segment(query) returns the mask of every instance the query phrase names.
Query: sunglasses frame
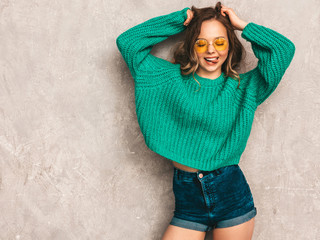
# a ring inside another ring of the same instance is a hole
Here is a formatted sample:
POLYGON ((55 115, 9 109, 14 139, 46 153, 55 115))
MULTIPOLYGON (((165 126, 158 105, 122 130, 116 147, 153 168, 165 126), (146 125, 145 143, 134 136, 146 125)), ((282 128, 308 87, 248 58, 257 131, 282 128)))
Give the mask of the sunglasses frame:
POLYGON ((202 51, 197 51, 196 48, 196 47, 198 40, 204 40, 208 43, 206 44, 207 46, 204 52, 206 52, 208 50, 208 46, 211 44, 213 45, 216 51, 222 51, 226 50, 228 46, 228 42, 226 38, 224 37, 220 37, 216 38, 212 43, 209 43, 207 39, 203 38, 197 38, 194 44, 195 48, 195 52, 196 50, 198 53, 202 53, 202 51), (226 48, 222 50, 217 50, 215 44, 216 41, 220 39, 224 39, 226 42, 226 48))

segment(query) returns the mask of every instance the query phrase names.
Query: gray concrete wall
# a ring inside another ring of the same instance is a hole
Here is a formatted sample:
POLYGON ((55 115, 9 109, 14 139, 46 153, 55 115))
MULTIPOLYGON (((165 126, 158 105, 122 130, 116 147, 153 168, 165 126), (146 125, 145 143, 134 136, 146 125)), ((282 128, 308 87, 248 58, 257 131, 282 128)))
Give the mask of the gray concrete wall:
MULTIPOLYGON (((168 160, 148 149, 143 140, 136 118, 134 98, 134 83, 129 71, 116 47, 115 39, 123 31, 150 18, 182 9, 193 4, 198 7, 214 5, 216 1, 125 1, 94 0, 90 1, 35 0, 25 1, 1 0, 0 5, 0 228, 0 239, 48 239, 52 240, 105 239, 155 240, 161 237, 172 217, 174 208, 174 196, 172 192, 172 165, 168 160)), ((320 95, 320 47, 320 2, 316 0, 247 1, 222 1, 224 5, 234 8, 242 19, 269 27, 285 35, 295 43, 296 53, 293 61, 278 88, 257 110, 250 138, 240 164, 251 187, 258 212, 253 240, 290 240, 295 239, 314 240, 320 237, 320 171, 319 167, 320 151, 320 95)), ((152 51, 156 56, 169 58, 169 49, 179 36, 174 36, 157 45, 152 51)), ((249 44, 241 39, 248 51, 248 57, 241 72, 251 70, 257 63, 249 44)), ((208 233, 206 239, 211 239, 212 233, 208 233)))

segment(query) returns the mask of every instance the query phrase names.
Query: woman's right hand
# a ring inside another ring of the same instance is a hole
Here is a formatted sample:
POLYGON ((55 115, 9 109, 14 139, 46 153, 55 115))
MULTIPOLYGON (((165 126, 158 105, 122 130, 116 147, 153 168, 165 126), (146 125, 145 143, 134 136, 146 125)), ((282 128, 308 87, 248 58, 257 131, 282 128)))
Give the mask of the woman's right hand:
POLYGON ((190 22, 192 19, 194 15, 193 11, 189 9, 187 11, 187 18, 184 23, 185 26, 187 26, 190 22))

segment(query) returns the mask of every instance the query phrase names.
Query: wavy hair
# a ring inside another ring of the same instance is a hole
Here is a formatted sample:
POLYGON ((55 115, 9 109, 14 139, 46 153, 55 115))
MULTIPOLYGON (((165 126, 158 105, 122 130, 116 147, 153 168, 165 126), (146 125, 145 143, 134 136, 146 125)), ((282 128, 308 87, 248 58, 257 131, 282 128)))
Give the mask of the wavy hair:
POLYGON ((218 21, 223 24, 226 29, 229 43, 229 48, 228 57, 222 65, 222 72, 227 76, 239 81, 237 89, 238 89, 240 84, 240 77, 237 71, 240 67, 240 63, 244 54, 245 56, 245 50, 243 46, 236 35, 234 31, 235 30, 231 23, 227 14, 225 16, 221 15, 221 2, 219 1, 213 9, 213 7, 197 8, 192 5, 191 9, 194 13, 193 19, 191 21, 188 25, 185 31, 184 40, 178 42, 173 48, 173 60, 170 62, 176 64, 181 64, 180 68, 181 74, 186 75, 192 73, 194 79, 197 81, 201 89, 201 84, 196 80, 194 74, 199 66, 199 61, 198 57, 194 48, 194 44, 196 40, 200 33, 201 29, 202 22, 207 20, 214 19, 218 21))

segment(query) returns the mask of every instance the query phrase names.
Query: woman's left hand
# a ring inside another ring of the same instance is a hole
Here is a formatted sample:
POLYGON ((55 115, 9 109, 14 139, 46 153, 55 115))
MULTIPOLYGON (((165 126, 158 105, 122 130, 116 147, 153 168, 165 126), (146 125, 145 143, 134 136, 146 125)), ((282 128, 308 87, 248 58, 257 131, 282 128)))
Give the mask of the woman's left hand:
POLYGON ((248 23, 242 20, 235 14, 234 10, 223 5, 220 6, 222 6, 221 10, 221 14, 224 16, 228 15, 229 18, 231 23, 236 30, 241 30, 241 32, 248 23))

